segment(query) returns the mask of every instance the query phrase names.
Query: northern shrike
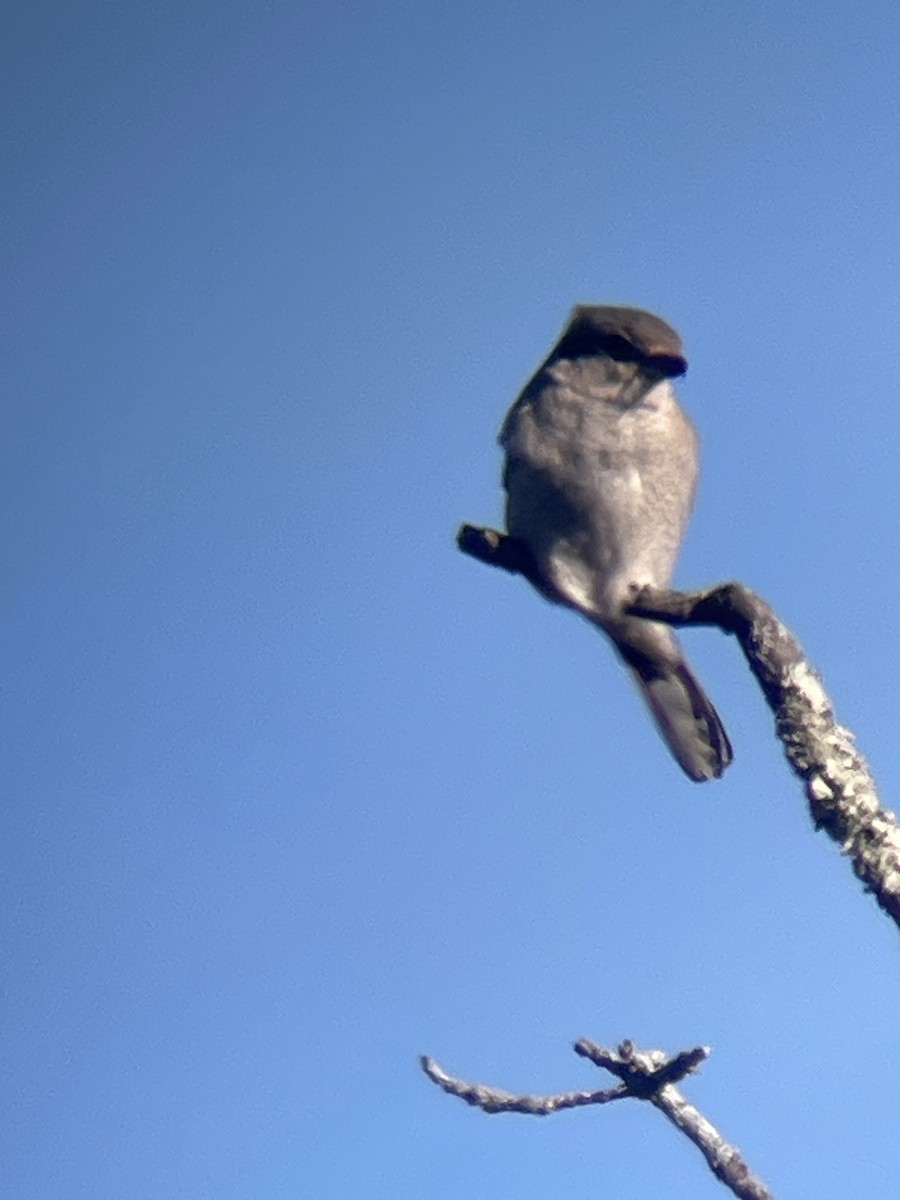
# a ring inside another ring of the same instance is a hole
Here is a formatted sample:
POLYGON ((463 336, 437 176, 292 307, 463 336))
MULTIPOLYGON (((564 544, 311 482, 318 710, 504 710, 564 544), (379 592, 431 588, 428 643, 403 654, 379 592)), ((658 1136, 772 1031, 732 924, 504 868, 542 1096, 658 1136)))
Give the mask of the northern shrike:
POLYGON ((732 759, 732 750, 719 716, 686 662, 680 646, 669 626, 626 614, 631 585, 668 586, 692 504, 698 472, 698 446, 694 428, 676 401, 672 380, 687 370, 679 335, 658 316, 632 307, 577 305, 557 344, 511 407, 499 436, 506 453, 503 481, 507 492, 506 520, 509 534, 529 548, 548 598, 575 609, 609 636, 637 683, 673 756, 690 779, 701 781, 719 776, 732 759))

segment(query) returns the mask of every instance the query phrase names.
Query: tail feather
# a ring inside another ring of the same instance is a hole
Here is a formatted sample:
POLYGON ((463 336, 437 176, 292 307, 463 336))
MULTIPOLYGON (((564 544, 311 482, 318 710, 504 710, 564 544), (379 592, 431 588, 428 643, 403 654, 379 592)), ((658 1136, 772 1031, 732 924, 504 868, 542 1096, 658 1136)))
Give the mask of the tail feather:
POLYGON ((630 660, 628 664, 654 718, 661 734, 679 765, 692 780, 703 781, 719 777, 732 760, 733 752, 726 732, 714 706, 685 662, 666 663, 652 662, 640 658, 630 660))

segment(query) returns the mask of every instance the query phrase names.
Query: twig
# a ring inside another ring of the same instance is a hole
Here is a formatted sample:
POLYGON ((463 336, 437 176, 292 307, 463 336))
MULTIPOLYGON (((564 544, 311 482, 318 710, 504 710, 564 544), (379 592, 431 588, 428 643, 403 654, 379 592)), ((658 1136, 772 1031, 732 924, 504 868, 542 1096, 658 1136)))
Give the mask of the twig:
POLYGON ((628 1097, 647 1100, 657 1108, 700 1149, 713 1173, 741 1200, 773 1200, 772 1195, 760 1179, 751 1173, 737 1148, 726 1142, 718 1132, 681 1093, 674 1084, 695 1071, 710 1053, 708 1047, 698 1047, 671 1057, 658 1050, 640 1051, 627 1039, 615 1051, 599 1046, 586 1038, 574 1044, 575 1052, 617 1076, 620 1082, 616 1087, 593 1092, 572 1092, 546 1096, 518 1094, 480 1084, 467 1083, 448 1074, 430 1057, 420 1059, 424 1072, 445 1091, 488 1113, 511 1112, 542 1116, 564 1109, 604 1103, 628 1097))
POLYGON ((580 1091, 544 1096, 511 1093, 507 1091, 481 1084, 468 1083, 448 1074, 435 1060, 427 1056, 421 1056, 420 1061, 423 1071, 443 1090, 488 1113, 515 1112, 527 1115, 545 1116, 560 1110, 604 1103, 627 1096, 629 1092, 622 1084, 614 1088, 590 1092, 580 1091))
MULTIPOLYGON (((849 730, 837 724, 833 707, 819 676, 805 657, 798 641, 765 601, 738 582, 689 593, 636 589, 631 613, 677 626, 712 625, 737 638, 775 718, 775 728, 791 767, 803 782, 814 827, 825 830, 852 862, 854 872, 896 924, 900 927, 900 831, 895 814, 881 805, 873 777, 849 730)), ((522 575, 545 595, 553 596, 524 545, 498 531, 463 525, 456 539, 460 549, 481 561, 522 575)))

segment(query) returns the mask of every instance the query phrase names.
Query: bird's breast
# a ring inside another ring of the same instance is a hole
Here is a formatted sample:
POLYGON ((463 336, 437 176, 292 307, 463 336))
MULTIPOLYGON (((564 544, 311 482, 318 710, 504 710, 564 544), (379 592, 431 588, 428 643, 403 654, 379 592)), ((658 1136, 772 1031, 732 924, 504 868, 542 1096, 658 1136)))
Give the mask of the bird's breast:
POLYGON ((668 380, 648 390, 636 402, 621 404, 621 389, 611 401, 607 385, 588 387, 583 379, 547 380, 542 387, 526 389, 507 419, 502 438, 507 454, 508 532, 526 542, 550 578, 579 608, 606 611, 620 603, 631 582, 665 585, 671 576, 677 548, 690 507, 696 468, 694 434, 676 403, 668 380))

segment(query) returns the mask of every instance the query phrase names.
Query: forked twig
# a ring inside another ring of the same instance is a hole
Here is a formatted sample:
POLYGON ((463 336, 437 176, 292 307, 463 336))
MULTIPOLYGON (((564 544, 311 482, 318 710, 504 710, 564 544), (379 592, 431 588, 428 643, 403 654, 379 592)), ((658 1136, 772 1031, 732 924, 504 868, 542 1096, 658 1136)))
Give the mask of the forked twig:
POLYGON ((582 1039, 574 1044, 574 1052, 617 1076, 620 1081, 616 1087, 592 1092, 580 1091, 551 1095, 516 1094, 482 1084, 468 1083, 447 1073, 430 1057, 420 1059, 424 1072, 443 1090, 488 1113, 511 1112, 542 1116, 565 1109, 605 1103, 630 1097, 649 1101, 700 1149, 713 1173, 741 1200, 774 1200, 764 1183, 750 1171, 737 1148, 726 1142, 710 1122, 684 1097, 675 1084, 698 1068, 710 1053, 708 1047, 697 1047, 670 1057, 660 1050, 640 1051, 627 1039, 615 1051, 598 1045, 587 1039, 582 1039))

